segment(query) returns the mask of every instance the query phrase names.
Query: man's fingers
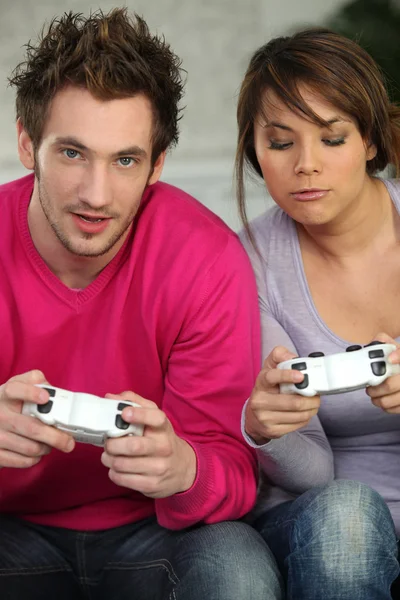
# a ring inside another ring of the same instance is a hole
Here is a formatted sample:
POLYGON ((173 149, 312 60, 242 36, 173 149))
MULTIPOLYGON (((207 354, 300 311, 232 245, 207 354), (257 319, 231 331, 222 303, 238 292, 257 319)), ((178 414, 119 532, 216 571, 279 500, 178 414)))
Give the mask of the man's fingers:
POLYGON ((35 369, 22 374, 17 375, 10 378, 9 381, 19 381, 33 385, 36 384, 45 383, 46 379, 42 371, 35 369))
POLYGON ((145 398, 144 398, 137 394, 131 391, 126 391, 119 394, 106 393, 105 398, 115 399, 119 400, 120 399, 129 401, 134 402, 144 408, 159 409, 158 405, 154 402, 145 398))
POLYGON ((15 379, 16 380, 11 380, 6 383, 3 388, 3 395, 6 401, 10 406, 14 405, 16 410, 20 413, 20 404, 18 404, 18 409, 16 404, 25 401, 40 404, 46 403, 49 399, 49 395, 47 391, 41 388, 37 387, 31 383, 15 379))
POLYGON ((26 438, 11 432, 0 430, 0 449, 28 457, 37 458, 41 457, 49 453, 51 449, 49 446, 43 443, 26 438))
POLYGON ((33 466, 39 463, 42 457, 32 457, 20 455, 16 453, 6 450, 0 449, 0 463, 2 467, 15 468, 28 468, 33 466))
POLYGON ((9 431, 27 439, 42 443, 59 450, 63 452, 69 452, 73 450, 75 443, 72 436, 54 427, 43 423, 34 417, 16 414, 10 412, 6 422, 3 422, 3 430, 9 431))

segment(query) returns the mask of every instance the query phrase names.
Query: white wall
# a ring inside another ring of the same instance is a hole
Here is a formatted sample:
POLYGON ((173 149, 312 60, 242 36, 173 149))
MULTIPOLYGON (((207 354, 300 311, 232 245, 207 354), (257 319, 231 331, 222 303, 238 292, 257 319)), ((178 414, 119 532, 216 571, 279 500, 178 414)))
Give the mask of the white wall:
MULTIPOLYGON (((86 13, 99 7, 106 11, 117 5, 124 5, 144 16, 152 30, 163 34, 183 61, 183 66, 188 72, 185 115, 181 122, 181 136, 179 145, 168 158, 163 179, 182 187, 196 196, 235 228, 239 226, 234 199, 234 189, 232 181, 232 170, 236 139, 235 107, 238 89, 249 59, 254 50, 273 36, 282 35, 300 26, 322 24, 325 18, 343 4, 343 0, 145 0, 121 2, 78 0, 14 0, 0 0, 1 17, 0 22, 0 183, 25 174, 17 160, 14 123, 14 93, 7 86, 6 78, 23 56, 23 46, 30 38, 35 39, 44 21, 69 10, 86 13)), ((249 187, 250 217, 260 213, 269 201, 263 187, 259 185, 249 187)))

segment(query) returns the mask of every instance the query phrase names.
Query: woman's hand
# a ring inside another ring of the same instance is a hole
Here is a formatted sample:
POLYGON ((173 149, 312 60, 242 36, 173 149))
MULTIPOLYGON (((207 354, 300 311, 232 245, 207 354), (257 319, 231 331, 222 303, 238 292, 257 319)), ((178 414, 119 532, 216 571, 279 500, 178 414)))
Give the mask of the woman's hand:
MULTIPOLYGON (((366 393, 370 396, 373 404, 379 408, 390 414, 400 414, 400 374, 393 375, 377 386, 371 386, 366 389, 366 393)), ((396 345, 396 350, 387 358, 391 364, 400 364, 400 345, 395 340, 385 333, 379 333, 374 339, 381 342, 396 345)))
POLYGON ((320 404, 320 396, 306 397, 295 394, 280 394, 279 383, 298 383, 302 381, 304 376, 301 372, 294 369, 281 370, 277 368, 278 363, 297 357, 283 346, 276 346, 264 362, 263 367, 257 378, 256 383, 246 407, 245 414, 245 431, 258 445, 264 444, 273 439, 279 438, 286 434, 297 430, 307 425, 311 418, 317 414, 320 404))

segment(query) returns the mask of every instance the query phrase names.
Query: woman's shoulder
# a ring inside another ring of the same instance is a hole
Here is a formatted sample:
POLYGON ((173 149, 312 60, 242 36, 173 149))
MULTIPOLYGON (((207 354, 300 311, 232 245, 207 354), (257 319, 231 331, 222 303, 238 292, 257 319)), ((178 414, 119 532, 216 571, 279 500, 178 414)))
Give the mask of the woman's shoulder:
POLYGON ((393 201, 397 203, 395 204, 400 204, 400 178, 395 178, 391 179, 382 179, 382 180, 389 192, 391 196, 393 201))

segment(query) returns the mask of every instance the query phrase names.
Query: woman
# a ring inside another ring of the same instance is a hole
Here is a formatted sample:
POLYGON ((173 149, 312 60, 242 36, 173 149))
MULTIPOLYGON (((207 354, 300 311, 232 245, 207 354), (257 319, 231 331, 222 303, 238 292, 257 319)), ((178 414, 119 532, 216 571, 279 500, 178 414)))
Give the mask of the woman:
MULTIPOLYGON (((301 371, 276 369, 281 361, 319 351, 328 354, 345 351, 351 344, 366 345, 373 340, 384 342, 400 339, 400 181, 386 181, 375 176, 390 164, 398 171, 400 156, 400 109, 390 103, 379 69, 370 56, 355 43, 328 30, 314 29, 271 41, 253 55, 242 85, 238 107, 239 138, 236 164, 239 206, 245 225, 242 238, 252 260, 258 283, 262 317, 264 365, 243 414, 244 434, 249 444, 256 448, 267 485, 262 492, 254 524, 274 552, 287 583, 289 600, 370 600, 391 598, 390 588, 399 573, 397 537, 400 531, 400 375, 390 377, 381 385, 349 393, 310 398, 279 393, 279 383, 299 383, 303 378, 301 371), (247 165, 260 175, 277 206, 248 225, 245 211, 244 170, 247 165)), ((391 354, 391 361, 400 363, 399 349, 391 354)))

